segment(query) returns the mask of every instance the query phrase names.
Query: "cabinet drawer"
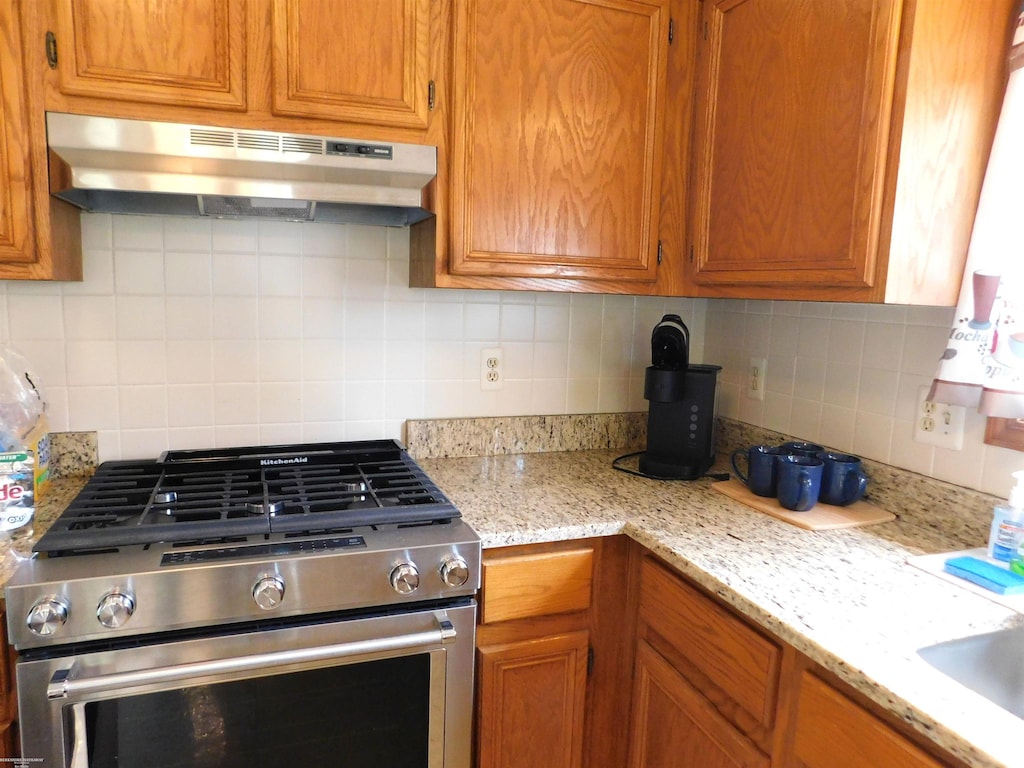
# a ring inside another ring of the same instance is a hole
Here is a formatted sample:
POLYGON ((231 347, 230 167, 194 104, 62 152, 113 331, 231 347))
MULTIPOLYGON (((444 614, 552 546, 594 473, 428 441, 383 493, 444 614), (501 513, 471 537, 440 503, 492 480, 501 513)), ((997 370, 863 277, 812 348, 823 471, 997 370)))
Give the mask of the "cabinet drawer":
POLYGON ((655 561, 648 558, 643 561, 641 568, 640 620, 663 638, 683 658, 759 723, 767 727, 773 724, 781 654, 779 647, 714 601, 682 582, 680 578, 655 561))
POLYGON ((800 764, 809 768, 870 768, 876 766, 899 766, 903 768, 942 768, 942 764, 851 700, 809 672, 804 671, 801 677, 795 743, 795 752, 800 764))
POLYGON ((587 610, 590 606, 593 565, 593 549, 588 547, 564 551, 519 555, 483 556, 482 572, 481 623, 486 624, 510 620, 587 610))

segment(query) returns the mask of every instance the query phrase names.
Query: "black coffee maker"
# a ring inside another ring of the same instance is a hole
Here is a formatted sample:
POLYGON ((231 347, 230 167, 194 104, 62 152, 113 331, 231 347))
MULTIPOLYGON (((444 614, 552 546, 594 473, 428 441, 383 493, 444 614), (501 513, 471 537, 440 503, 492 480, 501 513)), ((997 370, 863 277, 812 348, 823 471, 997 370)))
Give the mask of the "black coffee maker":
POLYGON ((644 396, 649 402, 647 449, 640 455, 639 468, 641 474, 654 478, 691 480, 701 477, 714 463, 714 441, 717 406, 717 376, 722 366, 712 365, 689 365, 689 330, 678 315, 666 314, 652 331, 652 365, 646 369, 644 396))

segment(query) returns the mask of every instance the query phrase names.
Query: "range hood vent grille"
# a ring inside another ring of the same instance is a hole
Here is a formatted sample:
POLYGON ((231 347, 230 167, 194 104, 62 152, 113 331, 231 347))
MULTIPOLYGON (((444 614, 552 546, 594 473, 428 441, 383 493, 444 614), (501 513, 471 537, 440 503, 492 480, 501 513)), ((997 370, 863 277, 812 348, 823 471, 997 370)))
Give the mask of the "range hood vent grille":
POLYGON ((194 146, 207 146, 226 147, 230 148, 235 146, 234 137, 234 133, 230 131, 220 131, 214 130, 194 128, 190 130, 190 143, 194 146))
POLYGON ((265 132, 256 133, 225 130, 194 129, 190 130, 190 143, 194 146, 232 148, 278 152, 293 152, 316 155, 326 155, 323 139, 310 136, 274 134, 265 132))
POLYGON ((276 152, 280 152, 280 136, 276 135, 268 134, 237 133, 237 146, 241 149, 251 149, 271 151, 276 152))
POLYGON ((324 155, 324 141, 315 138, 299 136, 282 136, 282 152, 298 152, 312 154, 324 155))

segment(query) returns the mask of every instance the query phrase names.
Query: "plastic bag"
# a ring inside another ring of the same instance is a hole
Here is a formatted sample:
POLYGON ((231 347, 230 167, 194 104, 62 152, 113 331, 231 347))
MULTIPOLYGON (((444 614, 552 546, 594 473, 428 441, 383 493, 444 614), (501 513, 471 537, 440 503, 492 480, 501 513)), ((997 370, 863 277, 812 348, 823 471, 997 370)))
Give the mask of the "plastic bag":
POLYGON ((31 556, 31 541, 35 508, 48 482, 49 438, 45 414, 46 406, 39 387, 39 380, 22 356, 7 346, 0 350, 0 547, 20 560, 31 556))

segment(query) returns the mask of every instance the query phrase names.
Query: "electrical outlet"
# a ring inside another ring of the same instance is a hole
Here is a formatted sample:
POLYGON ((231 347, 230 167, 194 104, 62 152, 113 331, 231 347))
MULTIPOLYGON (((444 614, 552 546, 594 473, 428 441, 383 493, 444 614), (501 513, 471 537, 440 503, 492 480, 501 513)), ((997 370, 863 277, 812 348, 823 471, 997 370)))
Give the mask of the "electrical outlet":
POLYGON ((481 390, 499 390, 503 389, 504 374, 502 348, 486 348, 481 351, 481 390))
POLYGON ((751 357, 748 372, 748 376, 747 397, 752 399, 763 400, 766 381, 766 359, 751 357))
POLYGON ((962 450, 965 425, 966 411, 965 407, 933 402, 927 399, 929 387, 923 386, 919 388, 918 403, 914 427, 914 437, 915 441, 952 450, 962 450))

